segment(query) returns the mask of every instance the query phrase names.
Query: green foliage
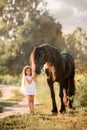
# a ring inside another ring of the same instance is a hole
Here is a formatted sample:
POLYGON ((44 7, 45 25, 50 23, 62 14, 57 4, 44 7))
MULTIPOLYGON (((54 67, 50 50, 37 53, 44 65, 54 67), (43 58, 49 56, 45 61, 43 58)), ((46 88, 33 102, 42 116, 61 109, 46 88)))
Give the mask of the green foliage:
MULTIPOLYGON (((3 44, 4 42, 4 53, 2 49, 2 51, 0 59, 0 72, 3 74, 7 74, 16 75, 21 73, 24 66, 28 64, 29 64, 29 57, 31 52, 34 47, 44 43, 48 43, 54 45, 54 46, 58 46, 59 43, 64 43, 64 40, 62 36, 61 27, 62 29, 61 24, 55 22, 55 20, 48 12, 45 8, 45 2, 42 0, 35 0, 31 1, 31 0, 25 2, 24 0, 18 0, 14 2, 14 3, 10 1, 6 3, 6 8, 4 8, 3 7, 4 13, 4 15, 2 12, 2 20, 6 20, 6 23, 2 22, 6 26, 3 26, 4 30, 4 33, 2 28, 1 36, 4 37, 3 44), (42 4, 41 8, 39 8, 40 4, 42 4), (10 9, 8 6, 10 3, 10 9), (8 10, 5 9, 8 8, 8 9, 8 10), (8 26, 7 24, 8 22, 8 26), (29 16, 26 16, 27 15, 29 16), (13 22, 14 21, 16 22, 13 22)), ((0 48, 2 48, 2 46, 0 43, 0 48)))
POLYGON ((78 111, 83 112, 87 112, 87 86, 86 88, 87 84, 87 74, 81 74, 76 76, 77 80, 76 85, 76 93, 74 102, 74 106, 79 109, 78 110, 78 111))
POLYGON ((72 53, 75 59, 78 59, 85 62, 87 59, 87 55, 86 57, 87 51, 87 31, 84 29, 80 27, 77 27, 71 34, 65 35, 65 39, 66 49, 67 50, 72 53))
POLYGON ((4 75, 0 75, 0 84, 9 85, 14 85, 19 86, 21 83, 21 76, 20 75, 18 76, 4 75))
POLYGON ((6 47, 4 43, 2 42, 0 42, 0 55, 3 55, 5 53, 5 49, 6 47), (4 49, 3 50, 3 48, 4 48, 4 49))
POLYGON ((0 99, 2 96, 2 92, 0 90, 0 99))
MULTIPOLYGON (((1 26, 2 24, 1 28, 2 30, 0 32, 1 36, 4 36, 4 42, 7 43, 7 40, 11 40, 10 41, 15 37, 14 34, 14 33, 18 26, 23 25, 26 20, 28 20, 29 17, 33 19, 36 15, 37 14, 39 15, 41 11, 39 7, 40 5, 41 4, 46 5, 43 3, 46 3, 42 0, 26 0, 26 3, 25 0, 18 0, 14 1, 16 0, 12 0, 6 1, 8 0, 3 0, 3 2, 0 1, 0 8, 1 14, 0 14, 2 19, 0 21, 2 23, 1 26), (12 34, 8 32, 13 32, 12 34)), ((45 8, 43 7, 42 7, 43 9, 45 8)))
POLYGON ((3 105, 0 105, 0 113, 4 112, 3 111, 3 105))
POLYGON ((18 56, 20 60, 18 64, 18 68, 20 64, 22 65, 21 68, 27 64, 29 64, 29 57, 31 52, 34 47, 44 43, 48 43, 54 45, 55 47, 57 43, 58 45, 58 39, 60 36, 62 41, 61 29, 61 25, 57 23, 57 25, 55 22, 53 18, 46 13, 44 13, 44 14, 39 17, 39 18, 31 20, 30 21, 25 23, 24 25, 19 28, 18 29, 16 34, 17 36, 17 41, 19 42, 20 46, 20 54, 18 56))

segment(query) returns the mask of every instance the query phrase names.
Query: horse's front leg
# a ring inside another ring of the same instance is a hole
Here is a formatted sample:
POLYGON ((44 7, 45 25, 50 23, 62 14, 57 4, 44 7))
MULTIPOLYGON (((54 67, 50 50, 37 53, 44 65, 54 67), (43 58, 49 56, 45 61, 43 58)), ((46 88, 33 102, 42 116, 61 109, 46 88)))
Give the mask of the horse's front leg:
POLYGON ((47 82, 49 86, 51 94, 52 102, 52 114, 54 114, 58 113, 57 107, 56 104, 55 95, 53 83, 50 79, 47 79, 47 82))

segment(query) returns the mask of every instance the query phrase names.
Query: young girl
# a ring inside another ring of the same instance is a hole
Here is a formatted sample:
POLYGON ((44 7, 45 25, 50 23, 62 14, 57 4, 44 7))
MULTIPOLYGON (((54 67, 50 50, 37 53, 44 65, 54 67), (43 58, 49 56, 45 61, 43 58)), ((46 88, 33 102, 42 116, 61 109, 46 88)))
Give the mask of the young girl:
POLYGON ((29 96, 28 97, 28 104, 30 112, 31 113, 35 112, 34 111, 34 103, 35 89, 35 77, 32 76, 32 70, 30 66, 25 66, 22 73, 23 74, 22 81, 22 86, 24 86, 24 89, 25 93, 24 91, 25 95, 29 96))

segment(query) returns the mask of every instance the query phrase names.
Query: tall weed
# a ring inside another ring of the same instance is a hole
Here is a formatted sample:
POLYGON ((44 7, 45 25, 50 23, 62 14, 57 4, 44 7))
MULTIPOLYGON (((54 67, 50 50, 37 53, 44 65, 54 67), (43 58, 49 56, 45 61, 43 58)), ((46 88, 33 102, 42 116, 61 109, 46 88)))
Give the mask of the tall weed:
POLYGON ((21 82, 21 75, 17 76, 4 75, 0 75, 0 84, 7 85, 14 85, 19 86, 21 82))
POLYGON ((87 112, 87 74, 78 74, 80 75, 76 75, 76 90, 74 102, 74 107, 80 109, 78 110, 82 110, 79 112, 87 112))

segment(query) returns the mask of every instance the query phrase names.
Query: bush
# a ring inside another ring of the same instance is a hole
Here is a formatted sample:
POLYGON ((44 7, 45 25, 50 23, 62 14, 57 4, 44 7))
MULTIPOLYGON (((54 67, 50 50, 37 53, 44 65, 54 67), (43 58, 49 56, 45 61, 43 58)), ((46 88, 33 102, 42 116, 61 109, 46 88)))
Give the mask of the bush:
POLYGON ((87 84, 87 74, 79 74, 81 75, 77 75, 76 78, 77 82, 76 80, 76 92, 75 96, 74 105, 75 108, 79 108, 85 111, 87 110, 87 86, 86 88, 87 84))
POLYGON ((0 90, 0 99, 2 96, 2 92, 0 90))
POLYGON ((9 85, 16 85, 17 86, 21 84, 21 76, 19 75, 20 76, 16 76, 4 75, 5 76, 1 75, 0 78, 0 84, 9 85))
POLYGON ((3 107, 4 106, 0 105, 0 113, 4 112, 3 111, 3 107))

